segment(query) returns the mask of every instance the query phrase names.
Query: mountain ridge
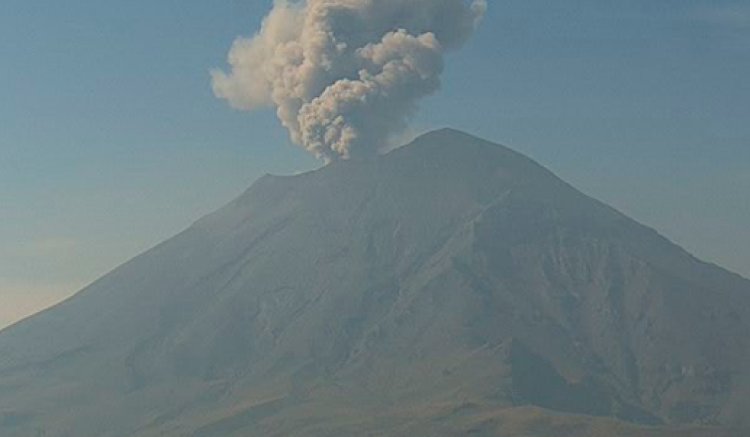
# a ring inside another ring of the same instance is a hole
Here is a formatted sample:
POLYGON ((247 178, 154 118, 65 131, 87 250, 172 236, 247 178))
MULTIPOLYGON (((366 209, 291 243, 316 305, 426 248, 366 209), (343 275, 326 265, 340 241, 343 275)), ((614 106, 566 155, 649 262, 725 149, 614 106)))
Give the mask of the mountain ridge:
MULTIPOLYGON (((700 261, 650 228, 581 193, 532 160, 509 149, 454 130, 441 129, 376 159, 336 163, 298 176, 264 176, 238 198, 171 239, 118 268, 61 305, 0 332, 0 430, 10 436, 25 435, 40 427, 51 436, 246 435, 347 435, 378 430, 365 414, 430 430, 430 435, 455 435, 467 419, 528 406, 587 416, 593 425, 598 415, 651 425, 741 425, 750 387, 746 369, 750 282, 700 261), (425 411, 451 411, 455 408, 465 413, 433 416, 425 411), (67 410, 56 404, 63 398, 72 399, 67 410)), ((501 431, 482 428, 487 436, 501 431)))

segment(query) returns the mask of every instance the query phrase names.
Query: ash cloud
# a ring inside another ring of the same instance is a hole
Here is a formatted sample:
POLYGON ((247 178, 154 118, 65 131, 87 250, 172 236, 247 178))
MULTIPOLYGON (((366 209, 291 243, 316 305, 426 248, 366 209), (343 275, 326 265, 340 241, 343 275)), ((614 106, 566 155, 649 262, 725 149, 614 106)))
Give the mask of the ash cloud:
POLYGON ((280 120, 289 131, 292 140, 320 158, 329 161, 373 154, 385 146, 389 137, 403 130, 419 99, 438 91, 446 51, 459 48, 471 35, 484 14, 487 0, 309 0, 301 2, 277 0, 255 37, 236 39, 229 53, 230 71, 213 70, 212 77, 214 93, 237 109, 252 110, 264 107, 275 107, 280 120))

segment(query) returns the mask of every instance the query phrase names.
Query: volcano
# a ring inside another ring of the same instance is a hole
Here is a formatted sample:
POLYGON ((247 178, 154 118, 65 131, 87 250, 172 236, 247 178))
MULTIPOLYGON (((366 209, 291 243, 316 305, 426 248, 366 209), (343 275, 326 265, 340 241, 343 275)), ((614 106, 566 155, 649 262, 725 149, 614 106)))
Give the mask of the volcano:
POLYGON ((750 281, 694 257, 649 228, 578 191, 535 162, 507 148, 452 130, 439 130, 378 158, 335 162, 318 170, 295 176, 264 176, 240 197, 173 238, 121 266, 65 302, 0 332, 0 435, 8 437, 430 436, 695 436, 746 437, 750 418, 750 281))

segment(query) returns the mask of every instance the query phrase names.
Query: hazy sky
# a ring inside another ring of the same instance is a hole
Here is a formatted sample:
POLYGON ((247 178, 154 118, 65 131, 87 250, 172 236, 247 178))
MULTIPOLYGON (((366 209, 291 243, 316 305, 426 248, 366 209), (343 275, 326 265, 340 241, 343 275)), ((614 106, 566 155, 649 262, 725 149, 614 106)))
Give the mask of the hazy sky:
MULTIPOLYGON (((291 143, 270 109, 250 114, 234 111, 212 95, 209 69, 225 66, 228 48, 237 35, 251 35, 271 5, 271 0, 177 0, 110 2, 87 0, 3 0, 0 4, 0 326, 62 298, 131 257, 185 228, 194 220, 236 196, 262 173, 294 173, 321 165, 291 143)), ((441 93, 424 101, 410 135, 438 127, 452 126, 507 145, 533 157, 576 186, 653 227, 700 257, 750 277, 750 2, 731 0, 512 0, 492 1, 483 25, 462 52, 449 55, 441 93)))

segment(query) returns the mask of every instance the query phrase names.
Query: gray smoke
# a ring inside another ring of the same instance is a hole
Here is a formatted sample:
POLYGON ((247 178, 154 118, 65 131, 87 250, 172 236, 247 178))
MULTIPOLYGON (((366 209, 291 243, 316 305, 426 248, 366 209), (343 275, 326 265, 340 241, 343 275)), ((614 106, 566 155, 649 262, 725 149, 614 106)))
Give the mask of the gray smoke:
POLYGON ((459 48, 472 33, 486 10, 486 0, 319 0, 297 2, 277 0, 258 33, 251 38, 238 38, 229 52, 230 72, 212 71, 213 88, 217 97, 224 98, 235 108, 249 110, 275 105, 280 120, 289 131, 293 141, 326 161, 377 153, 393 134, 403 130, 419 99, 439 90, 444 51, 459 48))

